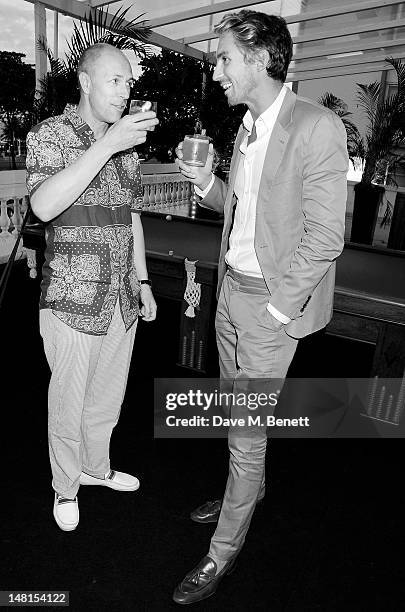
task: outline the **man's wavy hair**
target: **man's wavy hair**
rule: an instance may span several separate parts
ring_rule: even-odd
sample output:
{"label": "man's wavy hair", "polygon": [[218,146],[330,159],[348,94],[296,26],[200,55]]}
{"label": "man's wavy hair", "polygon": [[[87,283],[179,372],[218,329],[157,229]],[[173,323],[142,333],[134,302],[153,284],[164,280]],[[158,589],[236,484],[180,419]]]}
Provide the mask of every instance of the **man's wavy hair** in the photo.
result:
{"label": "man's wavy hair", "polygon": [[293,43],[285,20],[278,16],[247,10],[242,10],[237,13],[230,13],[224,16],[219,24],[215,26],[214,31],[220,36],[228,32],[232,32],[236,44],[244,54],[246,63],[250,61],[256,51],[264,49],[268,51],[270,58],[266,69],[269,76],[274,79],[284,83],[287,75],[287,70],[293,54]]}

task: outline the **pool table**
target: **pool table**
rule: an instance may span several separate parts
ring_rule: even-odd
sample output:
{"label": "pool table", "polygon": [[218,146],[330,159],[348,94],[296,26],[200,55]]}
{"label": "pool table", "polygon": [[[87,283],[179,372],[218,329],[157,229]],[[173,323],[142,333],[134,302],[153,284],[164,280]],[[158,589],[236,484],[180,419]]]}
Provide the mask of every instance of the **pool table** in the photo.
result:
{"label": "pool table", "polygon": [[[405,368],[405,252],[393,251],[347,244],[337,263],[334,315],[326,333],[375,345],[374,356],[370,376],[389,377],[403,377]],[[201,299],[200,308],[194,320],[182,316],[179,334],[179,363],[185,367],[205,371],[207,358],[206,347],[209,334],[212,329],[215,310],[215,295],[217,276],[217,264],[223,223],[214,216],[210,217],[209,212],[198,209],[196,218],[190,218],[189,214],[181,215],[152,212],[142,214],[147,252],[148,266],[157,294],[182,301],[186,280],[183,259],[198,260],[196,267],[196,281],[201,283]]]}
{"label": "pool table", "polygon": [[[181,306],[181,314],[178,338],[178,364],[191,373],[201,374],[210,373],[209,351],[215,350],[213,329],[216,303],[217,264],[222,230],[222,223],[217,214],[198,208],[190,217],[190,206],[172,208],[171,212],[148,211],[142,214],[149,272],[157,296],[177,301]],[[327,333],[356,341],[367,343],[373,348],[373,362],[369,376],[403,378],[405,369],[405,252],[347,244],[342,255],[338,258],[333,319],[327,327]],[[187,305],[183,300],[186,284],[185,259],[197,260],[195,281],[201,284],[201,298],[199,307],[193,319],[184,315]],[[42,230],[27,228],[24,237],[24,245],[30,248],[43,248]]]}

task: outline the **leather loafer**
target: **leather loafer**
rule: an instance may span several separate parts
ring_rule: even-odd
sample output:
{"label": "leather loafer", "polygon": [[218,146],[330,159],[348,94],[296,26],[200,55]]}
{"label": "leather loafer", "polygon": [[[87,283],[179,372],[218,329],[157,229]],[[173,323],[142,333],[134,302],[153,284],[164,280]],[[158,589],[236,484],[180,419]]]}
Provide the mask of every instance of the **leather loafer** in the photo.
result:
{"label": "leather loafer", "polygon": [[78,500],[77,495],[74,499],[64,498],[55,492],[54,500],[53,513],[56,522],[62,531],[71,531],[75,530],[79,522],[79,515]]}
{"label": "leather loafer", "polygon": [[221,509],[222,503],[222,498],[215,500],[206,502],[198,507],[190,513],[190,517],[194,522],[201,523],[214,523],[218,521]]}
{"label": "leather loafer", "polygon": [[104,478],[95,477],[84,472],[81,473],[80,478],[80,485],[105,486],[112,489],[122,491],[134,491],[138,489],[140,485],[139,480],[134,476],[124,473],[112,470],[110,470],[105,476]]}
{"label": "leather loafer", "polygon": [[176,588],[173,595],[173,599],[177,604],[185,605],[197,602],[205,599],[213,595],[216,591],[221,580],[234,569],[234,565],[236,560],[236,556],[229,560],[221,571],[216,574],[217,566],[215,561],[206,555],[200,562],[184,579]]}
{"label": "leather loafer", "polygon": [[[219,517],[221,510],[223,498],[215,500],[206,502],[198,507],[190,513],[190,517],[194,522],[201,523],[214,523],[218,522]],[[263,493],[263,497],[259,499],[257,503],[261,502],[264,496]]]}

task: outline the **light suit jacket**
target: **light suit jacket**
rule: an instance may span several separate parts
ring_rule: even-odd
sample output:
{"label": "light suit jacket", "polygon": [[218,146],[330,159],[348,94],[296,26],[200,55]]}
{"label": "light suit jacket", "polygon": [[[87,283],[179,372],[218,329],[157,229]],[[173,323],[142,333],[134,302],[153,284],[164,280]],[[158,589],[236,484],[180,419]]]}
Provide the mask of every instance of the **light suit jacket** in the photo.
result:
{"label": "light suit jacket", "polygon": [[[300,338],[324,327],[332,317],[335,274],[335,260],[343,249],[347,185],[348,158],[345,127],[335,113],[310,100],[298,97],[288,89],[271,135],[265,159],[257,201],[254,247],[269,294],[269,301],[278,310],[293,320],[283,327],[286,333],[296,338]],[[226,271],[225,260],[232,220],[232,214],[236,201],[233,188],[241,155],[239,147],[246,132],[242,124],[236,139],[231,163],[228,187],[216,176],[213,186],[202,201],[203,205],[225,214],[218,273],[218,294]]]}

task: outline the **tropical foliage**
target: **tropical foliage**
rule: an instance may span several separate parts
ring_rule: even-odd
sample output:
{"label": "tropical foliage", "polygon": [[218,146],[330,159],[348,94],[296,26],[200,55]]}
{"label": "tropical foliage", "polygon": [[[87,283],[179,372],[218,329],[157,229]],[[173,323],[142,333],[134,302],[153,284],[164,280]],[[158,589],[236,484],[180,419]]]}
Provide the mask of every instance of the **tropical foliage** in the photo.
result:
{"label": "tropical foliage", "polygon": [[369,184],[374,183],[385,184],[390,176],[394,175],[398,165],[404,162],[405,158],[400,148],[405,145],[405,65],[401,60],[387,58],[387,62],[394,68],[397,79],[397,86],[396,91],[384,99],[380,81],[376,81],[367,85],[358,84],[357,100],[367,116],[368,122],[364,138],[360,137],[357,144],[356,156],[361,159],[363,168],[362,182]]}
{"label": "tropical foliage", "polygon": [[[368,122],[363,136],[349,118],[350,114],[344,101],[329,92],[325,94],[317,101],[337,113],[346,127],[349,156],[355,166],[362,170],[361,184],[366,185],[396,185],[395,173],[400,165],[404,164],[405,158],[403,151],[405,144],[405,65],[402,61],[391,58],[385,59],[395,71],[397,79],[397,86],[394,92],[386,97],[380,81],[376,81],[369,84],[357,84],[357,102],[364,111]],[[381,223],[382,227],[391,221],[393,206],[384,193],[381,199],[386,208]]]}
{"label": "tropical foliage", "polygon": [[212,81],[213,66],[209,64],[162,48],[161,54],[144,59],[140,64],[143,70],[134,87],[134,97],[156,100],[158,104],[158,114],[160,125],[143,146],[143,153],[146,158],[154,157],[161,162],[173,160],[175,147],[185,134],[194,133],[195,129],[204,128],[213,141],[219,159],[225,167],[232,152],[232,144],[244,111],[240,108],[230,108],[220,86]]}
{"label": "tropical foliage", "polygon": [[318,103],[328,108],[337,114],[341,119],[346,129],[347,137],[347,146],[350,159],[354,163],[358,153],[358,143],[361,137],[356,125],[348,118],[353,114],[348,111],[347,103],[330,92],[327,92],[318,99]]}
{"label": "tropical foliage", "polygon": [[84,21],[74,25],[73,33],[68,45],[68,50],[64,59],[57,59],[42,41],[38,41],[39,46],[46,51],[51,69],[44,80],[35,104],[36,121],[62,112],[67,102],[78,103],[79,93],[76,73],[79,60],[84,50],[95,42],[105,42],[122,49],[132,49],[141,60],[140,65],[143,72],[135,84],[132,97],[156,100],[158,104],[159,128],[149,134],[147,142],[139,151],[146,159],[155,158],[161,162],[171,161],[174,156],[174,149],[186,133],[193,133],[197,125],[204,127],[215,143],[218,161],[226,167],[232,154],[232,144],[244,110],[239,107],[230,109],[220,86],[212,81],[213,67],[207,62],[199,61],[162,48],[161,54],[154,54],[147,42],[151,30],[137,22],[140,16],[126,24],[125,19],[128,10],[118,11],[113,17],[99,9],[96,18],[91,12]]}
{"label": "tropical foliage", "polygon": [[405,64],[400,60],[387,57],[387,61],[395,71],[397,79],[396,91],[385,98],[381,83],[377,81],[367,84],[357,84],[357,100],[359,105],[366,113],[367,121],[364,137],[348,117],[352,114],[347,111],[347,106],[343,101],[329,92],[324,95],[317,101],[338,114],[345,125],[348,138],[348,149],[350,157],[355,164],[360,162],[362,171],[362,182],[366,184],[382,184],[395,183],[394,175],[398,165],[404,162],[405,158],[401,149],[405,144]]}
{"label": "tropical foliage", "polygon": [[8,143],[10,150],[11,164],[12,168],[16,168],[15,151],[15,139],[24,139],[32,123],[32,103],[35,87],[35,72],[32,66],[23,62],[24,54],[20,53],[4,51],[0,51],[0,80],[1,84],[0,93],[0,118],[2,137]]}

